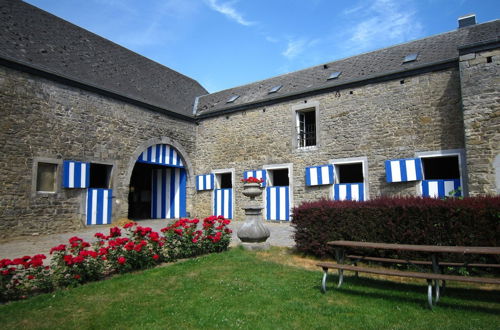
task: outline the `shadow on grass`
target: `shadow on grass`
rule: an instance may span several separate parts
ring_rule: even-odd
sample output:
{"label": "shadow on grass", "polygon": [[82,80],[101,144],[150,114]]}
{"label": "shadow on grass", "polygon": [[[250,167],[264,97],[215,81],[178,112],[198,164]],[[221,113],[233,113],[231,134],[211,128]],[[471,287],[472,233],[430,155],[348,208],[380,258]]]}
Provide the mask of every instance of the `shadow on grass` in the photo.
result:
{"label": "shadow on grass", "polygon": [[[344,281],[340,289],[337,288],[338,280],[338,275],[329,275],[327,285],[327,294],[333,291],[337,291],[351,295],[359,296],[363,297],[380,298],[396,302],[413,303],[427,307],[427,283],[418,284],[402,283],[395,282],[377,279],[363,278],[352,276],[344,276]],[[483,306],[476,306],[466,303],[472,301],[476,301],[484,303],[499,304],[500,290],[486,290],[462,288],[446,288],[442,293],[441,298],[437,306],[442,307],[465,310],[498,315],[500,312],[500,308],[496,308]],[[421,295],[421,299],[413,296],[401,296],[397,292],[408,292]],[[455,300],[459,299],[464,301],[455,303],[449,302],[444,302],[448,297]],[[387,292],[378,292],[363,290],[366,288],[380,290],[384,290]],[[357,286],[354,288],[346,288],[346,284],[350,286]],[[321,286],[319,285],[314,288],[321,291]]]}

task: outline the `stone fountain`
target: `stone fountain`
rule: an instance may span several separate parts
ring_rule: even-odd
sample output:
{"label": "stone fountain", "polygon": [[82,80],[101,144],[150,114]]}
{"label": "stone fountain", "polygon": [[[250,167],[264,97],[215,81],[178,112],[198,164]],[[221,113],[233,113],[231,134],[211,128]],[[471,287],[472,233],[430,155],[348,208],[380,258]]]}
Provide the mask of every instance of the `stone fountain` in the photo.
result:
{"label": "stone fountain", "polygon": [[248,250],[266,250],[270,248],[270,244],[265,241],[269,238],[270,234],[269,230],[262,221],[262,209],[263,209],[255,199],[256,197],[261,195],[263,189],[259,183],[253,183],[244,183],[244,187],[243,194],[250,198],[250,202],[243,207],[246,218],[244,223],[238,231],[237,234],[238,238],[242,241],[241,245]]}

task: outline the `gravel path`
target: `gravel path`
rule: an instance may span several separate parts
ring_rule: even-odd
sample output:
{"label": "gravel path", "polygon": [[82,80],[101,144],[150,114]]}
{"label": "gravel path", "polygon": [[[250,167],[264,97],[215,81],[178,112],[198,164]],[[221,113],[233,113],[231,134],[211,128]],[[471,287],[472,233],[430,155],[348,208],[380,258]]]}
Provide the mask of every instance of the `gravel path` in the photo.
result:
{"label": "gravel path", "polygon": [[[108,234],[110,226],[92,226],[77,231],[65,233],[35,236],[28,236],[0,242],[0,259],[21,257],[26,255],[30,256],[40,253],[46,254],[49,259],[49,252],[52,247],[61,244],[67,244],[70,237],[77,236],[87,241],[94,241],[94,233],[101,232]],[[293,240],[293,227],[288,223],[266,223],[271,233],[268,242],[273,246],[291,247],[295,244]],[[142,220],[137,223],[144,227],[151,227],[154,231],[158,231],[167,225],[164,220]],[[235,221],[229,226],[233,231],[231,246],[237,246],[240,242],[236,235],[237,231],[244,222],[242,221]]]}

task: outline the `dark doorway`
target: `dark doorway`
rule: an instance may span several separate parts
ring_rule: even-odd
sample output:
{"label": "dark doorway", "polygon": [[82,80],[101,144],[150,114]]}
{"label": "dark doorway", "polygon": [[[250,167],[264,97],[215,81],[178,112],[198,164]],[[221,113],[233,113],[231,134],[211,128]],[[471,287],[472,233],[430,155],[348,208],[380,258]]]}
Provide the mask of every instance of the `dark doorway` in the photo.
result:
{"label": "dark doorway", "polygon": [[362,163],[353,163],[349,164],[341,164],[335,165],[336,167],[338,178],[338,184],[351,183],[363,183],[364,181],[363,174]]}
{"label": "dark doorway", "polygon": [[268,170],[271,174],[272,178],[271,182],[273,187],[274,186],[289,186],[289,180],[288,169],[278,169],[274,170]]}
{"label": "dark doorway", "polygon": [[110,179],[112,166],[110,165],[94,163],[90,163],[90,169],[89,188],[101,188],[105,189],[109,188]]}
{"label": "dark doorway", "polygon": [[458,156],[447,156],[445,157],[432,157],[422,158],[424,176],[424,180],[454,179],[460,179],[460,174]]}
{"label": "dark doorway", "polygon": [[217,175],[219,175],[220,190],[221,189],[233,188],[232,187],[232,174],[230,173],[222,173]]}
{"label": "dark doorway", "polygon": [[133,170],[130,183],[128,200],[129,210],[128,209],[129,218],[134,220],[143,219],[151,219],[151,204],[152,182],[152,170],[159,167],[154,165],[141,163],[136,163]]}

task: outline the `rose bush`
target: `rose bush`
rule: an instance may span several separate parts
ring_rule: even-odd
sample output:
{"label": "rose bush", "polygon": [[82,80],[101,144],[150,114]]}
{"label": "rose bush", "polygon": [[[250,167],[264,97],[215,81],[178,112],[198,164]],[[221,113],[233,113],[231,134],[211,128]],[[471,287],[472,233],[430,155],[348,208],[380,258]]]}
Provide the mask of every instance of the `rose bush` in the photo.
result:
{"label": "rose bush", "polygon": [[228,227],[231,221],[221,216],[212,216],[204,219],[202,223],[197,219],[181,219],[161,230],[162,234],[154,231],[149,227],[143,227],[135,223],[127,223],[122,228],[116,227],[110,228],[109,235],[95,233],[96,241],[91,244],[76,236],[70,238],[68,244],[61,244],[54,247],[50,250],[52,258],[50,267],[44,265],[45,255],[25,256],[21,258],[0,260],[0,300],[4,301],[22,298],[29,294],[40,292],[47,292],[56,287],[73,286],[91,281],[99,280],[112,274],[153,267],[163,262],[169,262],[181,258],[192,257],[206,253],[221,252],[228,248],[231,238],[231,231]]}

